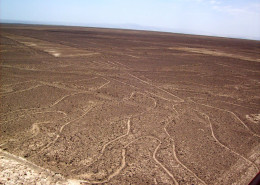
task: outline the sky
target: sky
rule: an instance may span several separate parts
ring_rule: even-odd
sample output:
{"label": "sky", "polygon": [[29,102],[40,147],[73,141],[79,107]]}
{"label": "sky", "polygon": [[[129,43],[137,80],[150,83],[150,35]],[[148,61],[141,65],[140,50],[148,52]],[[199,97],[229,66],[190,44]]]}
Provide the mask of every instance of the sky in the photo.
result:
{"label": "sky", "polygon": [[180,33],[219,36],[260,40],[260,0],[0,0],[0,22],[20,22],[44,24],[72,25],[81,26],[102,27],[123,28],[162,31]]}

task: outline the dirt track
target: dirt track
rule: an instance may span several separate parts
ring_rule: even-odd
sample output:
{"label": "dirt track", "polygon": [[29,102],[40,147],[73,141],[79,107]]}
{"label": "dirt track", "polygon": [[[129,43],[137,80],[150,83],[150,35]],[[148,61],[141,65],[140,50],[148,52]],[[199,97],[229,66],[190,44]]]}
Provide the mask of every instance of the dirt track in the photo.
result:
{"label": "dirt track", "polygon": [[[260,83],[259,79],[260,67],[260,41],[255,41],[138,31],[69,27],[1,25],[1,77],[0,104],[1,123],[0,148],[5,151],[27,159],[31,163],[59,174],[73,182],[85,184],[244,184],[248,183],[260,170]],[[8,155],[1,159],[6,160]]]}

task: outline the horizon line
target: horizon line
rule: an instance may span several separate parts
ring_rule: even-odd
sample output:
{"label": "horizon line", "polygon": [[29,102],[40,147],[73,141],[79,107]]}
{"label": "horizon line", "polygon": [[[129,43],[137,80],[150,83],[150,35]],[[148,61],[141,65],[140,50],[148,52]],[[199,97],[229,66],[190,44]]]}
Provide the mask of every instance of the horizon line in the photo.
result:
{"label": "horizon line", "polygon": [[[260,38],[255,38],[236,36],[224,36],[213,34],[201,34],[189,32],[182,32],[167,30],[162,30],[163,28],[156,27],[150,26],[143,26],[141,25],[128,23],[124,24],[120,24],[92,23],[69,23],[55,22],[35,21],[26,21],[18,20],[0,19],[0,24],[11,24],[28,25],[49,26],[53,26],[74,27],[90,28],[111,29],[117,29],[121,30],[140,31],[157,32],[161,33],[178,34],[194,36],[214,37],[218,38],[235,39],[245,40],[256,41],[260,41]],[[137,27],[130,27],[134,25]]]}

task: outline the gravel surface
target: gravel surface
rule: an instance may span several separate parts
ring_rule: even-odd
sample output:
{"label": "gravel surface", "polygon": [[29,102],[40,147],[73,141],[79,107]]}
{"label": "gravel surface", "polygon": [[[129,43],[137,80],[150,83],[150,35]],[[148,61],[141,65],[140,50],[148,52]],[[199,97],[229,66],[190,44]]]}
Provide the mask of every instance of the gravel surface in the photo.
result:
{"label": "gravel surface", "polygon": [[36,169],[32,166],[24,159],[17,157],[18,160],[13,159],[14,156],[11,157],[7,156],[12,154],[2,153],[1,152],[0,161],[0,184],[10,185],[31,184],[38,184],[36,185],[45,184],[57,184],[61,185],[63,184],[67,184],[60,174],[56,174],[47,170],[42,170]]}

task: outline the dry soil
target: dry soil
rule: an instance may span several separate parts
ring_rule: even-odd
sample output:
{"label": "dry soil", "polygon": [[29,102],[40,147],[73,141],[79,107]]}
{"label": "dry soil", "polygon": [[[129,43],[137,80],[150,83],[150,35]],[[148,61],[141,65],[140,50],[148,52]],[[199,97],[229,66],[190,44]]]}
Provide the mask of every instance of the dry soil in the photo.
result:
{"label": "dry soil", "polygon": [[260,164],[260,56],[260,42],[256,41],[140,31],[71,27],[14,25],[2,24],[0,30],[1,47],[0,54],[1,79],[0,100],[1,131],[0,138],[1,157],[0,162],[2,166],[0,183],[8,184],[37,183],[112,184],[237,184],[247,184],[259,172]]}

